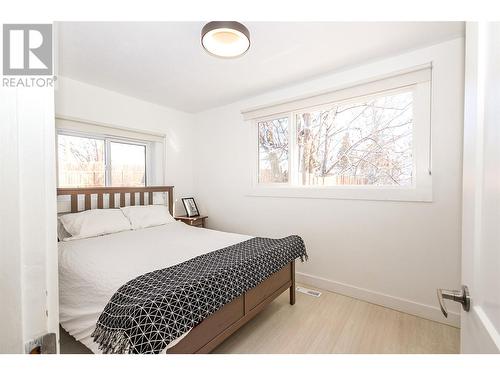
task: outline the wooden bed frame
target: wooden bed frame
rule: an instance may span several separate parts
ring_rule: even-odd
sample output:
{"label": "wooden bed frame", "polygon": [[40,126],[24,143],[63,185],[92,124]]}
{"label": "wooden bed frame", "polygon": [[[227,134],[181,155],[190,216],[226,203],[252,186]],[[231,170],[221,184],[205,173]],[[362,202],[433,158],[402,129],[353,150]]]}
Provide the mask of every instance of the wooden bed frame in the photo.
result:
{"label": "wooden bed frame", "polygon": [[[246,292],[204,320],[190,331],[179,343],[167,350],[167,354],[178,354],[209,353],[260,312],[270,303],[289,288],[290,305],[295,305],[295,262],[293,261],[255,287]],[[79,212],[79,197],[84,196],[84,210],[92,210],[92,195],[97,195],[97,208],[109,208],[124,207],[127,201],[126,197],[129,196],[129,205],[138,205],[153,204],[153,193],[166,193],[168,197],[168,209],[173,215],[173,186],[153,186],[149,187],[109,187],[87,188],[57,188],[57,196],[71,196],[71,213]],[[104,196],[108,196],[108,207],[104,207]],[[119,193],[119,199],[115,198]]]}

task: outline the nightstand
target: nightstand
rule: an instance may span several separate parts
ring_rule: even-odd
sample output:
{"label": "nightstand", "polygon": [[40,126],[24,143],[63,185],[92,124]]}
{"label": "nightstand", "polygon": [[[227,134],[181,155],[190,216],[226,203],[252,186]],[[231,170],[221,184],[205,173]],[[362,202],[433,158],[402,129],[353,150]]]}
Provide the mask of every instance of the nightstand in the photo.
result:
{"label": "nightstand", "polygon": [[205,220],[209,217],[207,216],[200,215],[198,216],[189,217],[185,216],[176,216],[175,219],[189,225],[198,227],[203,228],[205,227]]}

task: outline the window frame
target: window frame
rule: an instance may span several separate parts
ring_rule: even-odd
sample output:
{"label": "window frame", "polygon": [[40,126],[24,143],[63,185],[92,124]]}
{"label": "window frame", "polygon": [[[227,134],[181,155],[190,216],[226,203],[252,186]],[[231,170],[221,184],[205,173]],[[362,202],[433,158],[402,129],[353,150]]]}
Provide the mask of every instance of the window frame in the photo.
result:
{"label": "window frame", "polygon": [[[248,192],[249,196],[340,199],[378,200],[399,201],[409,201],[432,202],[431,145],[431,79],[417,81],[412,83],[406,82],[400,85],[395,84],[389,88],[385,87],[380,90],[374,90],[370,83],[366,84],[367,90],[363,93],[363,85],[356,85],[355,89],[356,95],[352,95],[352,90],[347,87],[345,98],[340,97],[324,102],[319,95],[316,105],[311,105],[311,99],[306,100],[307,106],[298,106],[288,111],[254,118],[250,120],[251,137],[253,146],[250,155],[254,161],[251,171],[251,186]],[[412,185],[408,186],[386,185],[362,185],[308,186],[300,185],[298,180],[299,176],[297,167],[298,159],[297,154],[298,150],[296,132],[297,128],[296,115],[305,111],[321,109],[357,101],[386,94],[410,91],[413,91],[413,124],[412,128],[413,172]],[[259,150],[258,123],[288,116],[289,125],[289,148],[288,152],[289,162],[289,176],[288,183],[259,183]]]}
{"label": "window frame", "polygon": [[88,138],[104,141],[104,151],[105,173],[105,182],[104,187],[114,187],[111,184],[111,150],[110,152],[112,142],[117,143],[127,144],[141,146],[145,146],[145,187],[149,186],[149,182],[152,170],[152,164],[151,160],[152,156],[151,147],[151,142],[142,140],[123,137],[111,136],[102,134],[65,129],[56,129],[56,177],[57,187],[60,188],[59,181],[59,156],[58,152],[59,150],[57,137],[60,135]]}

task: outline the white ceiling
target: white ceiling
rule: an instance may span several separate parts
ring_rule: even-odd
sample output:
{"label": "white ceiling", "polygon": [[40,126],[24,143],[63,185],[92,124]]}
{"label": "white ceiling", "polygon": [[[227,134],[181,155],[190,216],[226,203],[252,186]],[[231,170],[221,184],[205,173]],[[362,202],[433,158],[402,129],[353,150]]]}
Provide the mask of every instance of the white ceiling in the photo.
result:
{"label": "white ceiling", "polygon": [[58,48],[59,74],[71,78],[145,100],[188,112],[196,112],[226,104],[276,88],[336,70],[464,35],[464,24],[460,22],[423,22],[391,23],[369,22],[294,23],[284,22],[251,22],[245,23],[250,31],[252,44],[248,53],[237,59],[225,60],[208,55],[200,45],[200,32],[204,22],[149,22],[101,23],[95,22],[81,23],[65,22],[58,24],[59,43]]}

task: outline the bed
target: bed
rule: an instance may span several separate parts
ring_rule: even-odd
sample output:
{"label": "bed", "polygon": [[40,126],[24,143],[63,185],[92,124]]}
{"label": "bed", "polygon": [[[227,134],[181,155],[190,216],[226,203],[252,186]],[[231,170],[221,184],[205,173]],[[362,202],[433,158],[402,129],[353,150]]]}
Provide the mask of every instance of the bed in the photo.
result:
{"label": "bed", "polygon": [[[91,336],[95,329],[97,320],[108,302],[118,288],[130,280],[153,270],[170,267],[206,253],[250,240],[250,236],[192,227],[179,222],[131,231],[109,234],[104,236],[59,243],[60,324],[68,333],[95,353],[101,352]],[[164,352],[168,354],[195,353],[209,353],[258,313],[283,292],[289,289],[290,301],[291,306],[295,303],[295,262],[291,261],[254,287],[246,291],[203,320],[187,332],[169,344]],[[81,204],[83,210],[153,204],[155,194],[167,195],[165,201],[171,214],[173,205],[173,186],[154,186],[156,187],[120,188],[87,188],[81,189],[61,188],[57,190],[58,196],[71,196],[71,212],[79,212]],[[142,257],[136,257],[139,250]]]}

